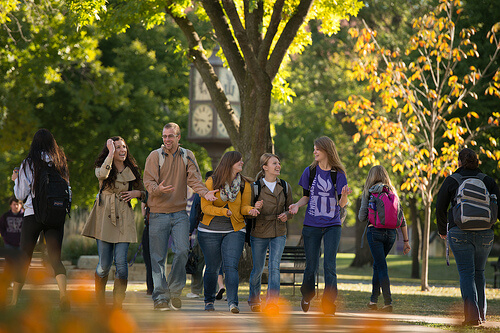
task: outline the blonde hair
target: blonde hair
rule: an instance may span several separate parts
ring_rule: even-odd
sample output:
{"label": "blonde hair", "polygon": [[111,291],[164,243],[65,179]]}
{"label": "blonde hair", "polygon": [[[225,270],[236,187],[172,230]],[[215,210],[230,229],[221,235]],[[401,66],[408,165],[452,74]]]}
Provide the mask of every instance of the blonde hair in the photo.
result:
{"label": "blonde hair", "polygon": [[389,177],[389,175],[385,168],[381,165],[376,165],[371,168],[369,172],[364,186],[362,196],[369,196],[369,190],[374,184],[381,183],[388,186],[393,193],[397,194],[395,189]]}
{"label": "blonde hair", "polygon": [[[326,136],[321,136],[323,137],[317,138],[314,142],[314,146],[318,149],[326,153],[328,160],[328,164],[331,166],[332,170],[341,171],[346,174],[345,168],[341,161],[335,146],[333,140]],[[317,167],[318,162],[314,160],[310,167]]]}
{"label": "blonde hair", "polygon": [[264,153],[260,158],[260,166],[261,170],[258,172],[255,178],[257,180],[258,180],[265,177],[265,171],[263,168],[263,166],[267,165],[267,164],[272,157],[273,157],[277,158],[279,162],[281,162],[280,158],[276,155],[271,153]]}

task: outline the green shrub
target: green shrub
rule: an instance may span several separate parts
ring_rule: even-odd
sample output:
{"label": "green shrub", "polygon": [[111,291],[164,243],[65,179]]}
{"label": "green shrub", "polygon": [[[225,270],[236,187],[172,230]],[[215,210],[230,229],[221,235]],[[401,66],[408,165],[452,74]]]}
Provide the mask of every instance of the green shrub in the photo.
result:
{"label": "green shrub", "polygon": [[64,237],[62,249],[62,259],[71,261],[75,266],[80,255],[96,255],[98,254],[96,241],[93,239],[81,236],[82,235],[68,235]]}

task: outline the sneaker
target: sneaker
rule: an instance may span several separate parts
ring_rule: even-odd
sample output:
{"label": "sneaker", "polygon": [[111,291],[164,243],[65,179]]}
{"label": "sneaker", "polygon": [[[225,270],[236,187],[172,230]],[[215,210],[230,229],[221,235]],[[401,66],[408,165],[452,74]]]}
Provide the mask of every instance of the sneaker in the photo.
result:
{"label": "sneaker", "polygon": [[303,311],[304,312],[308,312],[310,306],[310,301],[306,301],[303,297],[300,304]]}
{"label": "sneaker", "polygon": [[210,303],[206,303],[205,306],[205,311],[210,311],[208,312],[215,311],[214,303],[212,302],[208,302]]}
{"label": "sneaker", "polygon": [[181,299],[175,297],[170,300],[170,304],[169,304],[171,309],[176,310],[177,310],[181,309],[182,305]]}
{"label": "sneaker", "polygon": [[237,305],[233,304],[231,304],[229,308],[230,312],[234,314],[238,314],[240,311]]}
{"label": "sneaker", "polygon": [[251,311],[254,312],[261,312],[261,305],[259,304],[254,304],[250,306]]}
{"label": "sneaker", "polygon": [[215,298],[217,300],[221,300],[226,289],[225,288],[221,288],[218,292]]}
{"label": "sneaker", "polygon": [[187,294],[186,297],[189,298],[199,298],[200,296],[199,294],[191,293],[191,292]]}
{"label": "sneaker", "polygon": [[377,305],[378,304],[370,301],[367,305],[368,309],[371,310],[376,310],[378,309]]}
{"label": "sneaker", "polygon": [[154,302],[154,310],[163,311],[165,311],[169,310],[169,302],[166,300],[161,299]]}
{"label": "sneaker", "polygon": [[393,307],[390,303],[389,305],[384,305],[381,309],[382,312],[388,312],[392,313],[393,311]]}

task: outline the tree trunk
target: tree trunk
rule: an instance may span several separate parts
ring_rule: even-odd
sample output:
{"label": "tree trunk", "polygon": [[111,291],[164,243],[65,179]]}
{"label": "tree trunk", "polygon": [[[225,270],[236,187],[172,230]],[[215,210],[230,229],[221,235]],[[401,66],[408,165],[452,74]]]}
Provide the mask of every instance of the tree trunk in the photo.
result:
{"label": "tree trunk", "polygon": [[421,287],[421,291],[429,291],[428,280],[428,270],[429,248],[429,244],[431,212],[431,202],[425,202],[425,214],[424,231],[422,239],[423,243],[422,256],[422,264]]}
{"label": "tree trunk", "polygon": [[[360,222],[356,214],[355,233],[355,257],[350,266],[353,267],[361,267],[367,264],[373,264],[373,258],[370,251],[367,241],[366,236],[362,237],[365,231],[366,227],[366,222]],[[356,212],[360,212],[359,211],[361,204],[361,196],[356,199]],[[363,248],[361,248],[361,243],[363,237]]]}
{"label": "tree trunk", "polygon": [[416,198],[412,197],[409,201],[410,205],[412,235],[411,241],[412,255],[412,265],[411,278],[420,278],[420,264],[419,260],[421,251],[420,250],[421,228],[421,220],[417,208],[417,202]]}
{"label": "tree trunk", "polygon": [[273,147],[271,138],[269,117],[271,98],[272,85],[268,82],[264,82],[260,85],[256,85],[251,77],[248,75],[245,90],[241,92],[242,112],[240,120],[239,136],[235,141],[232,137],[232,142],[236,150],[243,154],[244,167],[243,174],[253,179],[260,169],[260,156],[264,153],[273,151]]}

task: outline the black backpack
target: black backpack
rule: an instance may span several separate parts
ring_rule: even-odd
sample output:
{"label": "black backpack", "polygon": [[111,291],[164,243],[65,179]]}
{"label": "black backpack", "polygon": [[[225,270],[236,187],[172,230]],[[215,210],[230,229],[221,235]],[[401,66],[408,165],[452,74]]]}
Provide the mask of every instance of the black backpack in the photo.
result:
{"label": "black backpack", "polygon": [[69,184],[61,176],[54,167],[46,164],[41,168],[34,191],[33,206],[35,217],[38,222],[50,227],[59,227],[64,226],[66,214],[69,214],[71,203],[71,190]]}

